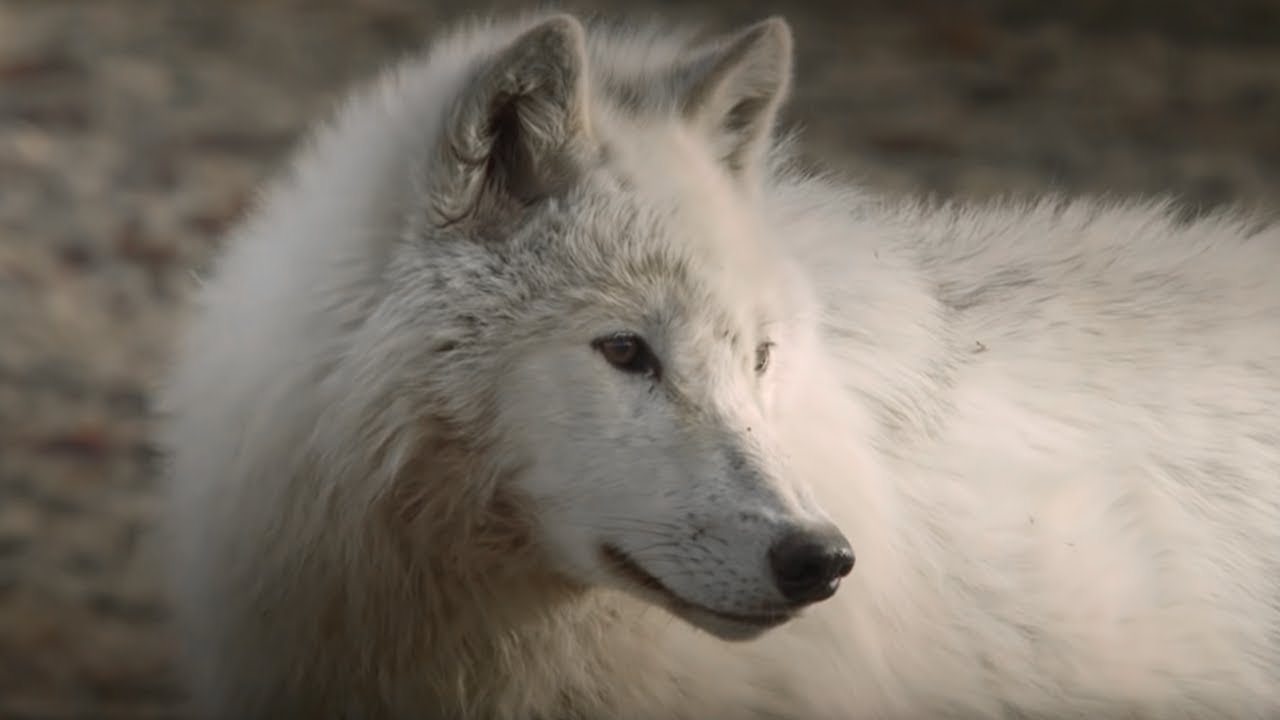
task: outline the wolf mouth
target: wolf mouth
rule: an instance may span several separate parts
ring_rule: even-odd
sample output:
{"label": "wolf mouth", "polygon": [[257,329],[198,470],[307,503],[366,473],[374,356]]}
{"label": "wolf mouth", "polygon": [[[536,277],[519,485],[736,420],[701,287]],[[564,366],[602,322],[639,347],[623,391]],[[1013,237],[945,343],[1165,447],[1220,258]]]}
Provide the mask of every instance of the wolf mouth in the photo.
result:
{"label": "wolf mouth", "polygon": [[708,616],[730,623],[764,629],[771,628],[789,621],[797,614],[793,609],[770,609],[755,613],[737,613],[718,610],[687,600],[674,592],[626,553],[614,545],[606,544],[601,547],[601,554],[607,566],[625,579],[659,596],[671,611],[682,616]]}

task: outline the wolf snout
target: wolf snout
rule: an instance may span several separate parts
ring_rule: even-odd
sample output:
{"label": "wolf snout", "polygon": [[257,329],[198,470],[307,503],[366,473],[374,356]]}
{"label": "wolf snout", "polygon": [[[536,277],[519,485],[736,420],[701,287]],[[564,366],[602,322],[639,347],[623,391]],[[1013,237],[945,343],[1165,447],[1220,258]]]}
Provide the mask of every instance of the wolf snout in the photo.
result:
{"label": "wolf snout", "polygon": [[851,572],[855,562],[855,557],[849,542],[834,526],[827,525],[822,527],[789,531],[774,543],[769,550],[769,563],[775,585],[785,599],[798,605],[818,602],[830,598],[837,590],[840,580]]}

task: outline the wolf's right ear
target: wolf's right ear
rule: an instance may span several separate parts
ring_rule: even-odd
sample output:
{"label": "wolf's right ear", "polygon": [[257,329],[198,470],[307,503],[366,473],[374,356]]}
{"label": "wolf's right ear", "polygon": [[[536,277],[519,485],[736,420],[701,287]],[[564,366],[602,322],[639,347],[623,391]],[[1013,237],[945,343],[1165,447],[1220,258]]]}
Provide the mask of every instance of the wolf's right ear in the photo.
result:
{"label": "wolf's right ear", "polygon": [[529,203],[551,194],[570,183],[593,145],[587,105],[587,74],[584,32],[579,20],[562,13],[548,18],[527,30],[484,66],[458,99],[447,116],[429,179],[430,211],[436,225],[449,225],[484,211],[487,204]]}

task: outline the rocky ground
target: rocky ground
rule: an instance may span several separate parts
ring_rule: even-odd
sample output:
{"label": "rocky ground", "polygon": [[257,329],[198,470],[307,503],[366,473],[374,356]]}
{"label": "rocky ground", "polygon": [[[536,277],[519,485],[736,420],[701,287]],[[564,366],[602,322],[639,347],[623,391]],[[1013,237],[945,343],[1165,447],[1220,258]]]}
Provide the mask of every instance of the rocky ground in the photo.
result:
{"label": "rocky ground", "polygon": [[[159,375],[192,272],[207,260],[258,184],[275,168],[307,121],[330,106],[346,83],[420,43],[444,22],[479,8],[462,0],[0,0],[0,718],[176,718],[178,702],[157,571],[146,539],[157,514],[156,457],[148,438],[149,388]],[[800,53],[791,119],[806,126],[809,153],[885,191],[980,197],[1055,189],[1118,194],[1176,192],[1195,210],[1230,202],[1275,205],[1280,191],[1280,1],[1079,0],[1072,4],[1006,0],[739,4],[726,0],[693,4],[650,0],[648,6],[721,29],[777,11],[793,21]],[[568,6],[607,10],[636,4],[621,1]]]}

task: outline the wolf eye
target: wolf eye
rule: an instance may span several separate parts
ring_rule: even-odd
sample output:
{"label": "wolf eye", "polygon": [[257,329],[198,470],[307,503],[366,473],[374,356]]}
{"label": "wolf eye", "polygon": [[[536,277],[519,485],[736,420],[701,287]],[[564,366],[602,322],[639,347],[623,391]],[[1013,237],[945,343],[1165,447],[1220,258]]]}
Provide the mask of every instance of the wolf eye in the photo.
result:
{"label": "wolf eye", "polygon": [[633,333],[619,333],[598,339],[593,342],[593,347],[615,368],[626,373],[650,375],[656,378],[660,371],[658,360],[644,340]]}
{"label": "wolf eye", "polygon": [[755,362],[754,369],[757,374],[762,374],[767,369],[770,359],[770,350],[774,343],[765,341],[757,346],[755,354]]}

